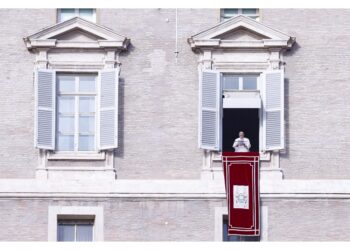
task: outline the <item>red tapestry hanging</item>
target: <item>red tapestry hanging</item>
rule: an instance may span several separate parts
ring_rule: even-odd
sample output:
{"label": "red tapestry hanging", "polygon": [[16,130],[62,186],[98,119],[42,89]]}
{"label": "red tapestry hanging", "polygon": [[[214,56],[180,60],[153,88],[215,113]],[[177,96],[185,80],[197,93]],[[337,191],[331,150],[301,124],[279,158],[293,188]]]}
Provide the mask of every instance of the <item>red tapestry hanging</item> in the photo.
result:
{"label": "red tapestry hanging", "polygon": [[228,211],[228,235],[235,235],[258,236],[260,235],[260,212],[259,177],[259,152],[246,152],[242,153],[228,152],[223,152],[222,156],[225,180],[225,184],[227,197]]}

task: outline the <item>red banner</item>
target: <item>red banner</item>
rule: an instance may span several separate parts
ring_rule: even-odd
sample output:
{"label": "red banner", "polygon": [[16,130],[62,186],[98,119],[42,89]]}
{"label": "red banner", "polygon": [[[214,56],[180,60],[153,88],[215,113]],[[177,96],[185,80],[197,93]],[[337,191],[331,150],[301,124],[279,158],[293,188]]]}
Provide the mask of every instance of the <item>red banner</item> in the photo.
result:
{"label": "red banner", "polygon": [[230,152],[223,152],[222,156],[225,180],[228,209],[228,235],[235,235],[258,236],[260,235],[260,213],[259,176],[259,152],[253,152],[240,153]]}

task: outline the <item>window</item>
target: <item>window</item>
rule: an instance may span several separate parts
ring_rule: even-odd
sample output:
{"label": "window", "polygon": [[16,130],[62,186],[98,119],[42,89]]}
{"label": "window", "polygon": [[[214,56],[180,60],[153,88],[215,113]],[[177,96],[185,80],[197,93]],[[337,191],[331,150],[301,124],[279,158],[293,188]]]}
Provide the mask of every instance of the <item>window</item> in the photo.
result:
{"label": "window", "polygon": [[247,75],[227,74],[223,74],[223,90],[257,90],[258,88],[258,75]]}
{"label": "window", "polygon": [[88,152],[87,156],[92,151],[99,151],[113,149],[118,147],[118,94],[119,70],[113,68],[100,70],[98,75],[85,73],[76,74],[68,73],[58,73],[52,69],[38,69],[36,72],[35,97],[36,101],[35,124],[35,146],[41,149],[66,152],[81,152]]}
{"label": "window", "polygon": [[103,207],[83,206],[49,206],[48,215],[48,240],[51,241],[104,241],[104,222]]}
{"label": "window", "polygon": [[96,22],[96,13],[95,9],[86,9],[88,8],[80,9],[73,9],[65,8],[63,9],[58,9],[57,21],[60,22],[62,22],[77,16],[85,19],[92,22]]}
{"label": "window", "polygon": [[93,241],[93,231],[94,221],[92,220],[58,220],[57,227],[58,225],[57,232],[57,241]]}
{"label": "window", "polygon": [[260,236],[240,236],[238,235],[228,236],[228,217],[229,216],[225,215],[221,218],[223,218],[223,221],[222,226],[223,224],[222,233],[223,231],[222,240],[225,241],[260,241]]}
{"label": "window", "polygon": [[244,9],[232,8],[224,8],[226,9],[221,9],[221,21],[224,21],[235,16],[240,15],[244,15],[248,17],[252,18],[258,21],[259,21],[259,9],[249,8]]}
{"label": "window", "polygon": [[[261,136],[260,150],[266,151],[279,150],[284,149],[284,77],[283,70],[274,70],[262,72],[259,77],[251,75],[230,75],[226,78],[221,76],[222,73],[216,70],[204,69],[200,74],[200,90],[199,103],[200,107],[199,118],[199,147],[203,149],[218,151],[222,151],[222,121],[223,108],[239,108],[243,109],[254,108],[261,108],[260,124],[259,128]],[[234,91],[222,94],[221,89],[228,89],[249,90],[251,91]],[[261,79],[261,91],[256,91],[258,89],[257,78]],[[256,132],[258,131],[252,127]]]}
{"label": "window", "polygon": [[92,74],[57,74],[57,108],[56,147],[58,151],[96,151],[96,93],[96,75]]}

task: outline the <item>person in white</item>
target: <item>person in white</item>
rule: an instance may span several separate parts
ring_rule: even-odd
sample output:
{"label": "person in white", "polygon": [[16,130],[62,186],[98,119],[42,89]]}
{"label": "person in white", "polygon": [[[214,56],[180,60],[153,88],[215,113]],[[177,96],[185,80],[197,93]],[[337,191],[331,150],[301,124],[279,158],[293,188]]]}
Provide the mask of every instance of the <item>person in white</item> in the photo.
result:
{"label": "person in white", "polygon": [[241,131],[239,133],[239,138],[235,139],[234,144],[233,142],[233,147],[235,150],[235,152],[249,152],[249,150],[251,146],[250,141],[249,139],[244,137],[244,133],[245,132]]}

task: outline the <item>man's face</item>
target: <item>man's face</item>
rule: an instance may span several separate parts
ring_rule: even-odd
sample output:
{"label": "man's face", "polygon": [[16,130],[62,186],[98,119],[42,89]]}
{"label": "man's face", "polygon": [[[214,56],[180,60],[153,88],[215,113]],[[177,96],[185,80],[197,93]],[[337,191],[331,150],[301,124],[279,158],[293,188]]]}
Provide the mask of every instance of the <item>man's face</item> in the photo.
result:
{"label": "man's face", "polygon": [[240,132],[239,135],[240,138],[244,138],[244,133],[242,132]]}

